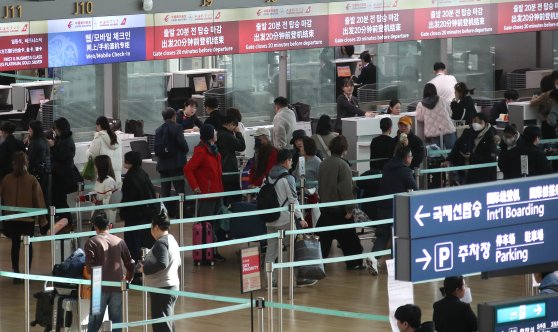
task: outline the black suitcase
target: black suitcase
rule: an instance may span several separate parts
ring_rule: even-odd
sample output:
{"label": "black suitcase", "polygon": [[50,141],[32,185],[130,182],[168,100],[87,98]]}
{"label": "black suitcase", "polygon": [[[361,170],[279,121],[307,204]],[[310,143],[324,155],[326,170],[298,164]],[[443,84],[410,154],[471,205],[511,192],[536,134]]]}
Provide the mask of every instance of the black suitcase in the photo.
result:
{"label": "black suitcase", "polygon": [[35,319],[29,324],[33,327],[38,326],[44,327],[44,332],[51,331],[52,327],[53,315],[53,310],[56,293],[53,289],[46,289],[36,293],[32,296],[36,299]]}

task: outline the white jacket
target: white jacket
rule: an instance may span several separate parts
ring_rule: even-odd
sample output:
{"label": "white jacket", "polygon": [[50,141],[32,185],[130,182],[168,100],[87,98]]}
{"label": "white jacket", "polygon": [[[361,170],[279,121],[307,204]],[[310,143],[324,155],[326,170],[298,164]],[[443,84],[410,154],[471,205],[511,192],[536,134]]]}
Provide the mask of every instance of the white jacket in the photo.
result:
{"label": "white jacket", "polygon": [[121,182],[122,163],[122,147],[121,140],[117,137],[117,143],[113,145],[109,144],[112,143],[108,134],[104,129],[100,131],[95,133],[94,138],[89,147],[86,154],[87,158],[91,157],[94,158],[100,155],[107,155],[111,160],[112,165],[115,175],[115,179],[118,183]]}
{"label": "white jacket", "polygon": [[290,148],[290,141],[292,138],[293,131],[296,129],[296,117],[295,113],[290,108],[285,107],[280,109],[274,117],[273,122],[273,133],[272,138],[273,142],[273,146],[279,150],[287,148]]}
{"label": "white jacket", "polygon": [[438,95],[449,103],[455,98],[455,86],[457,82],[456,78],[453,75],[439,74],[428,82],[436,86],[437,94]]}
{"label": "white jacket", "polygon": [[[102,201],[102,205],[111,204],[111,198],[114,193],[118,191],[118,185],[112,177],[108,176],[103,182],[96,181],[94,188],[96,195],[96,199]],[[115,223],[116,209],[104,209],[110,222]]]}

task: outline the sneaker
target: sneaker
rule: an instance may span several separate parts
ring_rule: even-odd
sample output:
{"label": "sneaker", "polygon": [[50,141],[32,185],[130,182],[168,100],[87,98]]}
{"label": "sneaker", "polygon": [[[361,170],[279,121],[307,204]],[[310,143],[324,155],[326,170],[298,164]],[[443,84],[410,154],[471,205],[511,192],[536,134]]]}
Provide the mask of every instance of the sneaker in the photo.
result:
{"label": "sneaker", "polygon": [[214,261],[219,262],[223,262],[227,260],[222,256],[219,254],[214,254],[213,259],[214,257]]}
{"label": "sneaker", "polygon": [[378,260],[374,257],[369,257],[365,259],[365,266],[366,268],[369,273],[370,274],[374,276],[378,275]]}
{"label": "sneaker", "polygon": [[298,279],[296,283],[296,287],[301,288],[306,287],[310,287],[316,285],[318,282],[318,280],[306,279]]}

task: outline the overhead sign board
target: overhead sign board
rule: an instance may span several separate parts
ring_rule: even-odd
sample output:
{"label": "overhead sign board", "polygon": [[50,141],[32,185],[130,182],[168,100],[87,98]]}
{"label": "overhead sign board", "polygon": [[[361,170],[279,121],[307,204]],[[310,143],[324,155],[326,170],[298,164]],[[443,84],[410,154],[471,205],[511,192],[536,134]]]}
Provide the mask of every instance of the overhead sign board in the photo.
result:
{"label": "overhead sign board", "polygon": [[534,331],[539,332],[554,331],[558,329],[558,294],[551,295],[542,295],[508,301],[478,304],[479,324],[479,331],[494,332],[527,332]]}
{"label": "overhead sign board", "polygon": [[412,238],[420,238],[514,225],[552,219],[558,217],[558,178],[554,175],[542,177],[514,180],[496,183],[483,184],[428,191],[407,193],[396,196],[395,200],[397,208],[395,212],[395,233],[397,237]]}
{"label": "overhead sign board", "polygon": [[558,233],[558,180],[555,175],[538,177],[421,192],[398,194],[395,198],[396,279],[416,282],[443,278],[447,276],[499,271],[555,262],[557,258],[547,253],[558,251],[558,241],[550,241],[550,234]]}
{"label": "overhead sign board", "polygon": [[[558,241],[553,241],[551,234],[558,234],[558,219],[548,220],[547,221],[482,230],[415,239],[408,239],[400,238],[396,239],[396,247],[397,279],[416,282],[442,278],[453,275],[460,275],[508,269],[551,262],[556,260],[556,256],[548,254],[552,252],[558,252]],[[403,258],[409,257],[410,261]]]}

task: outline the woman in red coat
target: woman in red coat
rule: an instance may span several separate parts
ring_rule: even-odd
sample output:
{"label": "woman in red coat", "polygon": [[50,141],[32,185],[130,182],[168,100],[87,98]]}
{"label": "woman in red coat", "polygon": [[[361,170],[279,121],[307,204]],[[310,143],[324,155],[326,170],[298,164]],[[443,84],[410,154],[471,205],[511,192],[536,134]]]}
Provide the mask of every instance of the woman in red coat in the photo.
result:
{"label": "woman in red coat", "polygon": [[[200,130],[200,143],[194,148],[194,152],[192,157],[186,164],[183,169],[184,174],[191,188],[195,194],[203,194],[223,192],[221,155],[218,151],[216,143],[217,139],[217,135],[214,126],[210,124],[204,124]],[[208,199],[202,199],[198,200],[197,217],[219,215],[223,203],[221,198],[212,198]],[[213,258],[217,261],[225,260],[216,251]],[[213,221],[214,239],[216,232],[215,224]]]}

